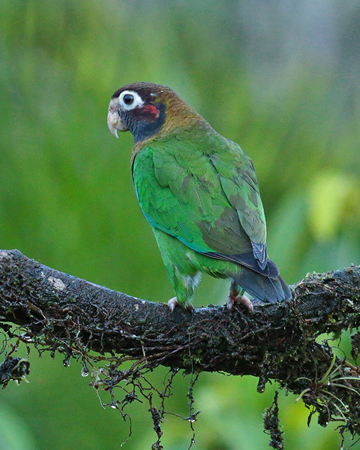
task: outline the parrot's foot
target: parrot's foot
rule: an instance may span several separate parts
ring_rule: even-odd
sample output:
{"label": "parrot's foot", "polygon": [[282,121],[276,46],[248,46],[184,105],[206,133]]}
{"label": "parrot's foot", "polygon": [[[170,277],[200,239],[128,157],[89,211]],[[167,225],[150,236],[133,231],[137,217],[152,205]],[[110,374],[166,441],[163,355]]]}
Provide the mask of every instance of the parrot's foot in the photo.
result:
{"label": "parrot's foot", "polygon": [[168,305],[171,311],[172,312],[173,312],[176,306],[180,306],[185,309],[189,311],[193,311],[194,309],[194,307],[190,304],[185,307],[177,300],[177,297],[173,297],[168,301]]}
{"label": "parrot's foot", "polygon": [[244,295],[240,296],[235,295],[231,291],[226,304],[228,309],[230,310],[233,308],[234,304],[238,303],[242,304],[247,308],[250,313],[253,313],[254,311],[253,305],[250,299]]}

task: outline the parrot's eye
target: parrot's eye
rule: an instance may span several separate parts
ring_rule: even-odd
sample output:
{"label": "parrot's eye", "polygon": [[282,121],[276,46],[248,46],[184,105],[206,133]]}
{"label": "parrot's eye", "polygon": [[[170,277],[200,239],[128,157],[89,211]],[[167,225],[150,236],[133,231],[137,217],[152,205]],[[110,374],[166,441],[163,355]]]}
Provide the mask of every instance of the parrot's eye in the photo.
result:
{"label": "parrot's eye", "polygon": [[128,105],[132,104],[134,100],[134,97],[130,94],[126,94],[123,98],[124,103]]}
{"label": "parrot's eye", "polygon": [[126,90],[121,93],[119,97],[119,103],[122,108],[123,109],[127,110],[131,110],[144,104],[144,102],[140,96],[137,92],[133,91]]}

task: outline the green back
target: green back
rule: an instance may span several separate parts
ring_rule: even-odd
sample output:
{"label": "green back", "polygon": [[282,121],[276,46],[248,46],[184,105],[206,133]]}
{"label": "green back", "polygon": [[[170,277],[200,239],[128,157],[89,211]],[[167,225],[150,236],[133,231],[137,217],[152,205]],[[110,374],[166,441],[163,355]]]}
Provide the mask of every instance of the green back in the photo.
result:
{"label": "green back", "polygon": [[211,253],[211,257],[236,256],[235,260],[251,267],[260,263],[261,271],[266,263],[266,229],[265,218],[253,164],[249,158],[238,145],[224,138],[214,131],[195,129],[180,134],[156,139],[146,146],[136,155],[133,165],[133,177],[136,191],[142,211],[151,225],[175,237],[193,250],[203,253]]}

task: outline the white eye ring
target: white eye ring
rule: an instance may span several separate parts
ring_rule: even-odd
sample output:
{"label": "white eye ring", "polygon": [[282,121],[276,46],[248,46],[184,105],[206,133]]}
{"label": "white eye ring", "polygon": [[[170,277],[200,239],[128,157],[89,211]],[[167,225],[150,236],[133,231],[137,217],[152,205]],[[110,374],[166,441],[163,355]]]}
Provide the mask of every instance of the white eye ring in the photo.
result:
{"label": "white eye ring", "polygon": [[119,103],[122,109],[125,110],[132,110],[143,105],[145,103],[144,102],[138,93],[134,91],[129,90],[125,90],[120,94],[119,99]]}

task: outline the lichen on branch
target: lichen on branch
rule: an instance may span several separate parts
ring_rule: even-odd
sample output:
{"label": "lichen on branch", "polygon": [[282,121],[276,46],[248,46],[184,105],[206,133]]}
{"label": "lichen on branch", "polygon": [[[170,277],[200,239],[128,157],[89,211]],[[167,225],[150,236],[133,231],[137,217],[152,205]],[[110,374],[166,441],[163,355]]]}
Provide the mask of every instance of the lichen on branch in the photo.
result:
{"label": "lichen on branch", "polygon": [[[267,380],[276,380],[283,389],[295,393],[313,413],[317,411],[319,424],[325,425],[332,420],[343,420],[343,430],[347,429],[353,434],[360,434],[360,374],[355,361],[336,358],[326,339],[318,343],[318,337],[324,333],[333,333],[338,336],[345,330],[355,330],[360,324],[360,267],[355,266],[329,273],[308,275],[293,288],[294,300],[285,303],[255,305],[253,315],[239,305],[229,311],[224,306],[211,306],[191,312],[176,308],[173,314],[166,305],[147,301],[116,292],[47,267],[22,255],[19,251],[0,251],[0,320],[7,335],[24,341],[28,345],[34,344],[39,351],[61,352],[66,362],[71,356],[81,360],[86,371],[90,361],[108,361],[108,368],[96,381],[112,393],[112,387],[123,380],[136,380],[137,376],[160,365],[167,366],[172,374],[180,368],[191,374],[219,371],[235,375],[251,375],[259,378],[258,390],[263,390]],[[352,335],[352,358],[356,360],[360,343],[359,334]],[[10,330],[9,322],[22,329],[21,335]],[[128,367],[125,371],[119,367],[126,362]],[[127,402],[133,401],[130,391]],[[114,407],[120,407],[113,397]]]}

